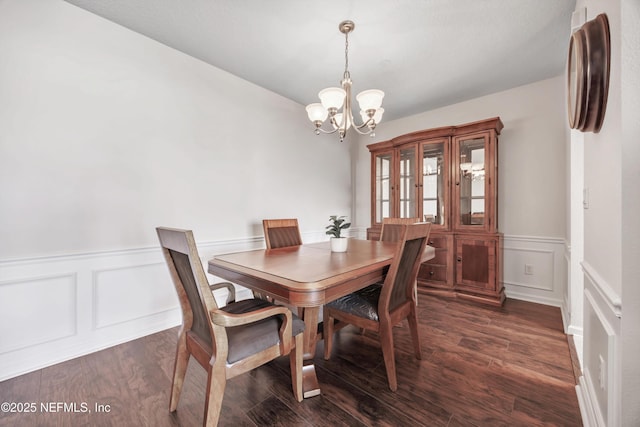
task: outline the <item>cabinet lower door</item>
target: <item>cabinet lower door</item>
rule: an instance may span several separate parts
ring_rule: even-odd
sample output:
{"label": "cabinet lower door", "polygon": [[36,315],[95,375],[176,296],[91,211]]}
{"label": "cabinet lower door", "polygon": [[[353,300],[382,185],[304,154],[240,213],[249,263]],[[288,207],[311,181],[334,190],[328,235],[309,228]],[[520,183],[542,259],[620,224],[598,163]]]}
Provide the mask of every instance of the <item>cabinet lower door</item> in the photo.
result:
{"label": "cabinet lower door", "polygon": [[456,289],[484,295],[495,295],[499,290],[499,285],[497,279],[496,271],[498,263],[497,255],[498,247],[498,239],[489,237],[459,236],[456,239]]}

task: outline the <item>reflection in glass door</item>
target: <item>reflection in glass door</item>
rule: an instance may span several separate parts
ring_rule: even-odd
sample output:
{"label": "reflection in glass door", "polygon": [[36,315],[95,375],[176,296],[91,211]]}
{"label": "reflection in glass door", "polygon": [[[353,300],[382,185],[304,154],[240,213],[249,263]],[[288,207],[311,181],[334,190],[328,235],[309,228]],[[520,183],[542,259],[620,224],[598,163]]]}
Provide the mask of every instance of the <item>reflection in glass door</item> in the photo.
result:
{"label": "reflection in glass door", "polygon": [[460,184],[460,216],[459,220],[461,225],[483,225],[485,220],[485,182],[484,178],[485,174],[485,140],[483,137],[474,139],[461,141],[459,146]]}
{"label": "reflection in glass door", "polygon": [[409,218],[417,216],[416,207],[416,161],[415,148],[400,150],[399,169],[400,174],[399,191],[399,203],[400,211],[399,213],[401,218]]}
{"label": "reflection in glass door", "polygon": [[382,222],[382,218],[391,216],[390,208],[391,206],[391,183],[392,161],[392,153],[383,153],[375,157],[375,192],[375,202],[376,222],[380,223]]}
{"label": "reflection in glass door", "polygon": [[436,144],[425,144],[423,149],[422,170],[422,212],[424,221],[440,225],[444,225],[445,211],[444,188],[444,143],[438,143]]}

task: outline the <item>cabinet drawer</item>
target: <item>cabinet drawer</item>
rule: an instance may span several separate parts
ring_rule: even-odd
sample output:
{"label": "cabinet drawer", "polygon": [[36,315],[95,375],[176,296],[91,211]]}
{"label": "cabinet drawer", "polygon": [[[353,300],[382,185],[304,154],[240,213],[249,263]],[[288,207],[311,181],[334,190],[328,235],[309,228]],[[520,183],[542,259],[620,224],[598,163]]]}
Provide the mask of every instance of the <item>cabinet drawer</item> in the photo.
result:
{"label": "cabinet drawer", "polygon": [[419,271],[419,278],[423,280],[436,281],[447,282],[447,267],[444,265],[438,265],[422,264]]}
{"label": "cabinet drawer", "polygon": [[437,236],[431,235],[428,240],[428,245],[433,247],[436,248],[447,248],[447,237],[445,236]]}

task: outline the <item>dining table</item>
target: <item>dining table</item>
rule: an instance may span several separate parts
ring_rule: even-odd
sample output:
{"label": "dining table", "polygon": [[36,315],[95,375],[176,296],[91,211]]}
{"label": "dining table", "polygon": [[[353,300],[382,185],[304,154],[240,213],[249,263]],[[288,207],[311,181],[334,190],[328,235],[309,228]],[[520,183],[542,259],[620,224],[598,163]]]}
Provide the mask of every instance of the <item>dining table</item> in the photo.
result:
{"label": "dining table", "polygon": [[[319,316],[322,306],[343,296],[375,283],[383,282],[387,271],[393,260],[399,243],[349,238],[347,252],[331,252],[329,241],[318,242],[274,249],[261,249],[217,255],[208,261],[208,272],[213,275],[265,295],[280,303],[295,307],[305,324],[304,339],[303,394],[305,398],[320,395],[320,389],[313,361],[316,351],[316,344],[322,337],[322,325],[319,321]],[[433,258],[435,254],[434,247],[427,246],[423,254],[423,261]]]}

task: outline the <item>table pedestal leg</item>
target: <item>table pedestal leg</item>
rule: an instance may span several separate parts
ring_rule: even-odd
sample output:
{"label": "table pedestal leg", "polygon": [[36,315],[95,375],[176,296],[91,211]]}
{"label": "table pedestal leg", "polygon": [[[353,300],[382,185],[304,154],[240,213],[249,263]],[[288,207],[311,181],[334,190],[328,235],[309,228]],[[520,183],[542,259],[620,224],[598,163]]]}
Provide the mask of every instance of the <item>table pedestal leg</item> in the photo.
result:
{"label": "table pedestal leg", "polygon": [[306,360],[305,359],[302,370],[303,382],[303,397],[308,398],[322,394],[318,382],[315,370],[315,367],[312,361]]}
{"label": "table pedestal leg", "polygon": [[304,307],[302,315],[305,324],[304,339],[304,357],[302,373],[303,377],[303,397],[308,398],[322,394],[321,393],[313,361],[316,351],[318,321],[319,307]]}

